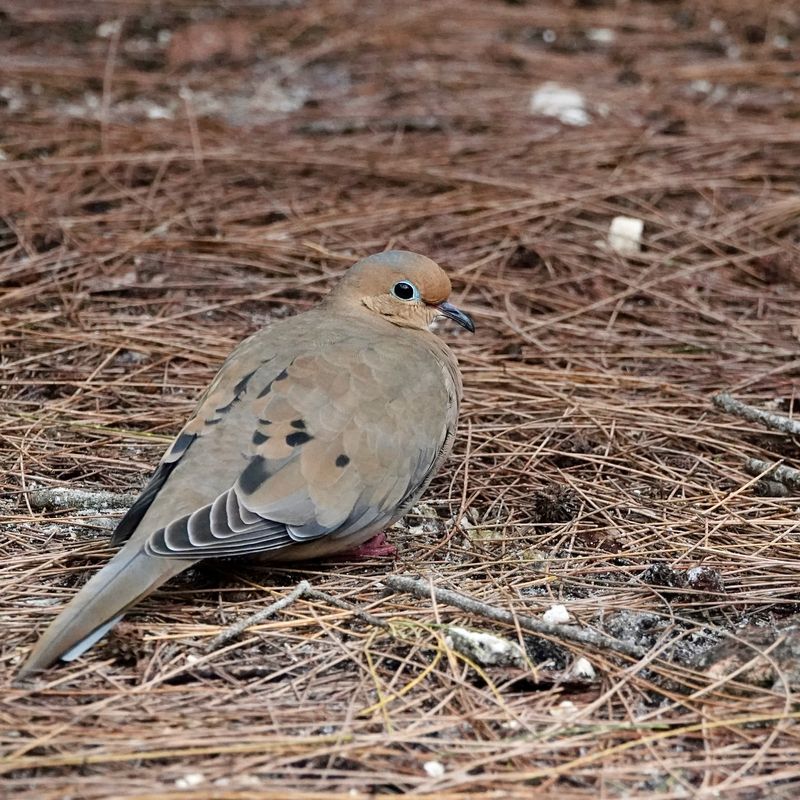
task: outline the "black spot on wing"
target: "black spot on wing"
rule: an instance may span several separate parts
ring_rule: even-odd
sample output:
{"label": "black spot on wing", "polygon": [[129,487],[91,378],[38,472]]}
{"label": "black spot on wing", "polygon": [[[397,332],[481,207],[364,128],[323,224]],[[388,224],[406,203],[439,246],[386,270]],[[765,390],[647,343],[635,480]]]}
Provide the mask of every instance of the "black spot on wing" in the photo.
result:
{"label": "black spot on wing", "polygon": [[224,406],[216,408],[215,413],[223,415],[227,414],[231,409],[236,402],[238,398],[234,397],[229,403]]}
{"label": "black spot on wing", "polygon": [[256,370],[253,370],[242,378],[234,387],[234,395],[238,398],[245,390],[250,380],[254,374]]}
{"label": "black spot on wing", "polygon": [[244,493],[250,495],[254,493],[270,476],[263,456],[257,455],[251,458],[250,462],[241,475],[239,479],[239,485]]}
{"label": "black spot on wing", "polygon": [[252,443],[257,446],[262,444],[266,442],[270,438],[268,435],[264,434],[259,431],[255,431],[252,437]]}
{"label": "black spot on wing", "polygon": [[216,413],[223,415],[230,411],[233,406],[240,398],[245,391],[256,370],[255,369],[241,378],[235,385],[233,389],[233,396],[230,402],[224,406],[217,408]]}
{"label": "black spot on wing", "polygon": [[287,369],[283,369],[273,380],[266,384],[266,386],[258,393],[257,398],[262,398],[268,394],[271,390],[272,385],[275,381],[279,381],[283,380],[288,377],[288,373]]}
{"label": "black spot on wing", "polygon": [[302,419],[297,419],[290,422],[291,427],[300,430],[304,430],[306,427],[305,421]]}
{"label": "black spot on wing", "polygon": [[304,444],[314,438],[304,431],[297,431],[286,436],[285,440],[287,445],[291,447],[295,447]]}
{"label": "black spot on wing", "polygon": [[335,461],[336,466],[342,468],[348,465],[351,459],[345,454],[340,454]]}

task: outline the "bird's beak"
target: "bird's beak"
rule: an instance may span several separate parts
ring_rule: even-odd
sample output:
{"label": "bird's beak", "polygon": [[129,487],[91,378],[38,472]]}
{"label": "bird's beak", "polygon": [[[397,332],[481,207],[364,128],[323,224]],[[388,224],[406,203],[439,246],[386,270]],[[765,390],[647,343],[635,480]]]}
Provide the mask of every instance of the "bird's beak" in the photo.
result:
{"label": "bird's beak", "polygon": [[448,302],[442,302],[436,307],[440,313],[449,318],[472,333],[475,331],[475,326],[471,317],[466,313],[462,311],[452,304]]}

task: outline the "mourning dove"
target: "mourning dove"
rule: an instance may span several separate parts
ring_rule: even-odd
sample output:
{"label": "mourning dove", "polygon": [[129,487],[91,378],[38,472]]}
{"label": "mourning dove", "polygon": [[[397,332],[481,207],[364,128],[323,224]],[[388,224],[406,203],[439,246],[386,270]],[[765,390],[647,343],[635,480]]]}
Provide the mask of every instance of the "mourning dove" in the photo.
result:
{"label": "mourning dove", "polygon": [[448,276],[433,260],[408,251],[387,251],[356,262],[318,308],[275,322],[241,343],[229,356],[140,495],[113,532],[112,544],[125,544],[109,563],[88,581],[45,632],[22,667],[19,678],[41,670],[59,659],[68,661],[78,657],[119,621],[125,611],[170,578],[203,559],[237,557],[273,561],[298,561],[354,548],[399,519],[418,499],[452,448],[461,394],[461,380],[456,359],[447,346],[429,331],[429,324],[441,314],[473,332],[472,319],[447,301],[451,287]]}

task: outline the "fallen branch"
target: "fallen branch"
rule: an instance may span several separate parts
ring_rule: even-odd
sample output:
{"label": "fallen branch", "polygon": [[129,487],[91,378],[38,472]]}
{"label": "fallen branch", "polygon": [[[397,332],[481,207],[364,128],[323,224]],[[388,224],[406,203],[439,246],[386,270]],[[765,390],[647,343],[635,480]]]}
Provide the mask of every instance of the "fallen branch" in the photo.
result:
{"label": "fallen branch", "polygon": [[52,488],[42,488],[31,490],[28,495],[31,508],[38,510],[63,509],[70,508],[85,510],[109,510],[124,509],[132,505],[138,495],[133,493],[124,493],[120,494],[103,490],[88,490],[59,487]]}
{"label": "fallen branch", "polygon": [[745,463],[745,471],[749,474],[755,476],[761,476],[770,483],[778,482],[778,484],[796,490],[800,490],[800,470],[779,464],[772,464],[769,462],[754,458],[750,458]]}
{"label": "fallen branch", "polygon": [[282,610],[303,597],[322,601],[341,609],[349,611],[366,622],[377,627],[388,628],[388,623],[360,609],[353,605],[314,588],[307,580],[302,580],[289,594],[273,603],[267,607],[232,624],[213,639],[209,643],[205,649],[207,653],[218,649],[239,636],[247,629],[264,622]]}
{"label": "fallen branch", "polygon": [[736,399],[728,393],[722,392],[712,398],[713,403],[722,410],[749,421],[762,424],[768,428],[793,435],[800,435],[800,422],[783,415],[769,412],[751,405],[746,404]]}
{"label": "fallen branch", "polygon": [[206,653],[215,650],[238,637],[248,628],[266,621],[279,611],[290,605],[300,598],[311,588],[308,581],[302,580],[290,593],[267,607],[231,625],[214,638],[206,647]]}
{"label": "fallen branch", "polygon": [[789,488],[780,482],[766,479],[762,479],[756,483],[756,493],[768,497],[787,497],[791,495]]}
{"label": "fallen branch", "polygon": [[580,644],[604,651],[610,651],[638,659],[647,655],[644,649],[598,632],[580,629],[572,626],[549,623],[524,615],[514,614],[504,609],[480,601],[455,591],[433,587],[429,582],[405,576],[391,576],[384,579],[383,583],[393,591],[407,593],[422,599],[429,599],[433,596],[439,602],[453,606],[470,613],[512,625],[516,623],[524,630],[558,639]]}

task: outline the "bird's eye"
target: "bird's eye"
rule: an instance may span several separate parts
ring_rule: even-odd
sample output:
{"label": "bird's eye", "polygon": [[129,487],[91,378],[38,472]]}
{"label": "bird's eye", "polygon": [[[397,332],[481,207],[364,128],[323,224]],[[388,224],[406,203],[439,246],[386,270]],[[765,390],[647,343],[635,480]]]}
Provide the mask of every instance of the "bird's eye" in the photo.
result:
{"label": "bird's eye", "polygon": [[404,301],[418,300],[420,296],[416,287],[411,283],[407,281],[399,281],[392,287],[391,292],[395,297]]}

